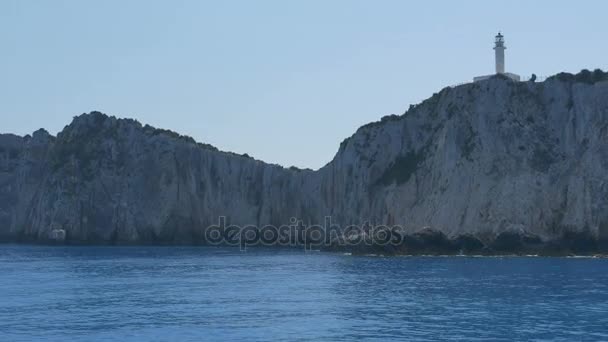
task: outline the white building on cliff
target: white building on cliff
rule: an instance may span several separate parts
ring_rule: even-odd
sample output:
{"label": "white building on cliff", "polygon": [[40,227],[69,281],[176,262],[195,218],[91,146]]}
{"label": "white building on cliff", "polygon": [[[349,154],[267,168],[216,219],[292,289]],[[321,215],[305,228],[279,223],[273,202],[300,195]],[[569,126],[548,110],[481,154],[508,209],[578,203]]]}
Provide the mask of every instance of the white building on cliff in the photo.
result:
{"label": "white building on cliff", "polygon": [[[504,36],[499,32],[495,39],[495,48],[494,46],[495,54],[495,62],[496,74],[501,74],[510,78],[516,81],[520,81],[520,76],[516,74],[505,72],[505,51],[506,47],[505,45]],[[475,82],[484,80],[489,78],[495,75],[488,75],[484,76],[474,77]]]}

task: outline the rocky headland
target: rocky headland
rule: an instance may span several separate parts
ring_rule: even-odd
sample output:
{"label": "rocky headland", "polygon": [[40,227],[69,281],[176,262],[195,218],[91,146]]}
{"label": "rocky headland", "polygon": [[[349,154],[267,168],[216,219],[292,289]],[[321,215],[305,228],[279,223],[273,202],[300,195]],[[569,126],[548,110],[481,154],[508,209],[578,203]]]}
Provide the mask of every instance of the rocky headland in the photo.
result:
{"label": "rocky headland", "polygon": [[214,148],[173,132],[151,127],[130,119],[118,119],[95,111],[78,116],[55,137],[42,129],[26,136],[0,134],[0,240],[7,242],[85,244],[207,244],[204,228],[216,224],[221,215],[232,225],[285,225],[294,217],[308,224],[322,224],[328,215],[340,227],[368,222],[374,225],[400,226],[403,239],[398,245],[331,245],[324,248],[366,253],[401,254],[600,254],[608,252],[608,74],[598,70],[574,75],[562,73],[541,82],[515,82],[500,75],[484,81],[444,89],[418,105],[411,106],[403,115],[391,115],[359,128],[355,134],[343,141],[333,160],[317,171],[286,168]]}

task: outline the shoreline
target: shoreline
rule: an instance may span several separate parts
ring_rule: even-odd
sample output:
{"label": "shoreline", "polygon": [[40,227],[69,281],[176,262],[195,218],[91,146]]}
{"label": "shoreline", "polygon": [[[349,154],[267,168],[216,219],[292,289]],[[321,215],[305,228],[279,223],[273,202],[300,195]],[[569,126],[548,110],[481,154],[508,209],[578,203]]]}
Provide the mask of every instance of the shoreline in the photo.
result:
{"label": "shoreline", "polygon": [[232,250],[246,253],[250,250],[257,251],[266,251],[279,252],[283,251],[296,252],[300,251],[304,253],[323,253],[348,256],[361,257],[370,257],[393,258],[403,257],[416,258],[557,258],[580,259],[608,259],[608,253],[587,253],[583,254],[567,253],[543,253],[505,252],[493,253],[489,251],[485,253],[447,253],[433,252],[429,251],[416,253],[384,253],[380,251],[375,252],[369,251],[357,251],[350,249],[322,248],[306,247],[302,245],[298,246],[271,246],[251,245],[244,248],[237,246],[184,243],[180,244],[158,243],[140,244],[130,243],[113,244],[107,243],[59,243],[37,242],[20,242],[0,241],[0,248],[5,247],[46,247],[61,248],[65,247],[70,248],[146,248],[201,248],[223,250]]}

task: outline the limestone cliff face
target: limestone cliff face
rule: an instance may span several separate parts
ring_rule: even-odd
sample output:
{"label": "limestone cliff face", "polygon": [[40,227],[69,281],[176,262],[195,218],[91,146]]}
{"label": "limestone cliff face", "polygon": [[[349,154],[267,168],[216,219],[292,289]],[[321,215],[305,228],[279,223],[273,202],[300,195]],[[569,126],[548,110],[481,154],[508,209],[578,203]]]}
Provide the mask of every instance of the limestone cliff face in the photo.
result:
{"label": "limestone cliff face", "polygon": [[0,142],[3,150],[0,227],[3,237],[34,241],[47,239],[53,230],[65,230],[68,241],[97,243],[110,242],[202,242],[202,228],[217,222],[219,216],[227,216],[231,223],[248,224],[288,222],[290,215],[300,217],[307,208],[314,208],[314,203],[306,207],[300,193],[310,180],[310,171],[291,170],[257,161],[245,156],[221,152],[210,146],[196,143],[190,138],[180,136],[172,132],[145,127],[133,120],[122,120],[95,112],[79,116],[55,138],[41,131],[27,138],[5,135]]}
{"label": "limestone cliff face", "polygon": [[608,235],[608,82],[574,82],[563,75],[541,83],[516,83],[500,78],[444,90],[400,117],[388,117],[381,122],[365,126],[343,144],[335,160],[322,170],[324,185],[336,192],[333,203],[334,214],[344,220],[370,217],[378,222],[405,224],[413,229],[428,226],[452,236],[468,233],[487,240],[502,232],[531,233],[545,240],[561,238],[565,232],[587,233],[599,239]]}
{"label": "limestone cliff face", "polygon": [[360,128],[354,135],[344,141],[334,159],[318,171],[287,169],[235,154],[222,152],[171,132],[144,126],[133,120],[118,119],[95,112],[78,116],[56,138],[41,130],[29,136],[0,135],[0,237],[5,240],[46,241],[56,230],[64,230],[67,242],[114,243],[203,243],[202,228],[217,222],[219,216],[226,216],[229,222],[242,225],[287,224],[292,216],[310,223],[322,223],[325,216],[332,216],[334,223],[342,225],[366,222],[401,225],[413,232],[427,226],[452,238],[467,234],[489,243],[504,233],[532,235],[543,241],[559,239],[570,233],[582,233],[597,240],[608,239],[608,80],[605,73],[575,75],[561,74],[542,83],[516,82],[500,77],[481,82],[445,89],[400,116],[389,116]]}

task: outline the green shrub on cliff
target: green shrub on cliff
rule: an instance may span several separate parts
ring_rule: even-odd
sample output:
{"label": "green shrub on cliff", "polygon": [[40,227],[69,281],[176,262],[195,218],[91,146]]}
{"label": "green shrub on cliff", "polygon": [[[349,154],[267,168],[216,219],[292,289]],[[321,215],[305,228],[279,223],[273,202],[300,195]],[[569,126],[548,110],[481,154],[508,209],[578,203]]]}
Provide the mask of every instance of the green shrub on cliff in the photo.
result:
{"label": "green shrub on cliff", "polygon": [[548,78],[548,80],[555,79],[566,82],[579,82],[588,84],[592,84],[604,81],[608,81],[608,72],[605,72],[600,69],[596,69],[592,72],[586,69],[576,74],[567,73],[563,72],[556,75]]}

